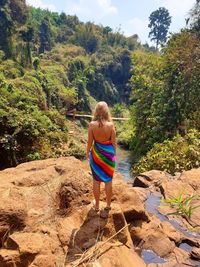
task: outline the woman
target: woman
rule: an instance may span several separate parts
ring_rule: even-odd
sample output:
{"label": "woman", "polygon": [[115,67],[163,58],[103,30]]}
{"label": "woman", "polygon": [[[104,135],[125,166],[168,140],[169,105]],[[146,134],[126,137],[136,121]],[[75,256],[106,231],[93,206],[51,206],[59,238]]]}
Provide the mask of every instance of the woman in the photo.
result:
{"label": "woman", "polygon": [[109,210],[111,205],[112,189],[112,180],[114,172],[115,165],[116,145],[116,134],[107,103],[105,102],[99,102],[96,106],[94,114],[93,121],[89,125],[88,134],[87,153],[86,158],[90,161],[90,165],[93,177],[93,192],[95,200],[95,209],[98,213],[99,209],[100,187],[100,182],[105,182],[106,199],[107,205],[104,209]]}

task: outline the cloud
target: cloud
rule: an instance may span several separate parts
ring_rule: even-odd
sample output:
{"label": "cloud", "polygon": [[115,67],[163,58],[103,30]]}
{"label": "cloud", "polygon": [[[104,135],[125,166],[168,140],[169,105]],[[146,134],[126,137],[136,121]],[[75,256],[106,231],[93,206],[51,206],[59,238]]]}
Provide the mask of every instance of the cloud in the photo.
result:
{"label": "cloud", "polygon": [[83,17],[89,20],[94,20],[99,19],[105,17],[109,15],[114,15],[118,13],[117,7],[112,4],[111,1],[112,0],[80,0],[76,1],[72,0],[71,1],[67,1],[66,9],[66,13],[74,15],[75,14],[78,16]]}
{"label": "cloud", "polygon": [[126,36],[130,36],[134,34],[139,34],[139,38],[140,38],[142,42],[144,42],[148,40],[148,30],[149,32],[148,25],[148,20],[143,20],[137,17],[134,17],[134,18],[128,21],[124,26],[125,26],[124,28],[126,29],[124,33],[125,33]]}
{"label": "cloud", "polygon": [[56,7],[52,4],[46,4],[42,1],[44,0],[28,0],[26,1],[28,5],[35,6],[33,7],[39,8],[39,7],[43,9],[47,9],[53,11],[57,10],[56,9]]}
{"label": "cloud", "polygon": [[189,12],[190,9],[194,6],[195,2],[195,0],[154,0],[160,5],[158,6],[166,7],[169,11],[172,16],[181,17],[182,17],[186,16]]}

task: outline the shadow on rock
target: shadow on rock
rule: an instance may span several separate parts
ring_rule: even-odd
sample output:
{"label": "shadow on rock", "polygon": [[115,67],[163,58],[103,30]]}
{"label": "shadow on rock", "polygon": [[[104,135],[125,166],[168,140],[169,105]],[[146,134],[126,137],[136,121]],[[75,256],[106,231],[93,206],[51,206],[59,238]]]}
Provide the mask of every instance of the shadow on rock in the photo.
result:
{"label": "shadow on rock", "polygon": [[[67,255],[66,257],[66,261],[69,262],[73,261],[79,258],[81,253],[82,254],[88,249],[93,246],[99,241],[101,241],[102,237],[106,234],[106,235],[110,233],[109,227],[106,227],[108,220],[109,216],[109,212],[107,212],[107,215],[102,213],[103,211],[99,213],[97,213],[92,207],[88,212],[83,224],[81,225],[79,229],[75,229],[73,230],[70,238],[70,242]],[[103,214],[103,218],[102,219],[101,214]]]}

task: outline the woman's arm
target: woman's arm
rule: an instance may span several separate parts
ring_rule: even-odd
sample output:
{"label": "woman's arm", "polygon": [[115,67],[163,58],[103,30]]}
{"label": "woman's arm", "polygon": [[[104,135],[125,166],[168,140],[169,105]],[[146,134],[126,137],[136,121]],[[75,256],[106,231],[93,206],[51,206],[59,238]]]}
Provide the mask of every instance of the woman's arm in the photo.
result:
{"label": "woman's arm", "polygon": [[116,131],[114,125],[112,125],[111,139],[111,143],[113,144],[115,152],[115,156],[116,154],[117,143],[116,140]]}
{"label": "woman's arm", "polygon": [[88,130],[88,136],[87,147],[86,158],[89,159],[89,154],[93,141],[94,137],[93,139],[92,127],[90,122]]}

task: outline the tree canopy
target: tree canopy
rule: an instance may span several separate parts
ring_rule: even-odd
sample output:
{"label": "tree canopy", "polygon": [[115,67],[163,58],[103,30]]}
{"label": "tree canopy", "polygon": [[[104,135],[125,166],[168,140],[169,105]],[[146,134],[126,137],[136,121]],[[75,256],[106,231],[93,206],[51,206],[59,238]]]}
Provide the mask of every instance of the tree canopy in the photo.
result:
{"label": "tree canopy", "polygon": [[149,20],[150,21],[148,26],[150,29],[149,35],[150,39],[156,43],[156,48],[158,48],[158,46],[165,43],[167,39],[167,36],[168,32],[171,22],[171,17],[168,10],[166,8],[162,7],[159,8],[159,9],[151,13]]}

